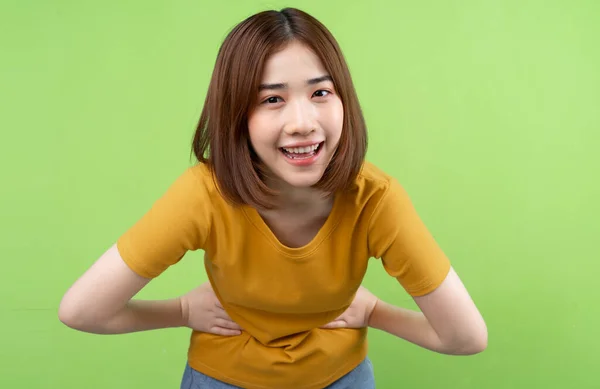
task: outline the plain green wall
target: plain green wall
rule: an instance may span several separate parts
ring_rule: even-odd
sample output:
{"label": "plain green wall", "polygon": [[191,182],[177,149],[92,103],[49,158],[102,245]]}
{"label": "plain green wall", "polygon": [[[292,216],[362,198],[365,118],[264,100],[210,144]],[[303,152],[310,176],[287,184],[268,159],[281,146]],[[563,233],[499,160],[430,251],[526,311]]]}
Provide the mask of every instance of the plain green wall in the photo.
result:
{"label": "plain green wall", "polygon": [[[305,9],[323,21],[337,37],[349,61],[370,130],[369,159],[397,177],[409,191],[421,215],[458,270],[488,323],[489,349],[473,358],[437,355],[376,331],[371,331],[371,352],[379,388],[588,388],[600,387],[596,370],[600,360],[598,292],[600,167],[600,3],[595,1],[366,1],[246,2],[186,0],[104,2],[3,0],[0,6],[0,153],[2,172],[0,207],[2,270],[0,274],[0,388],[176,388],[184,366],[189,332],[181,329],[117,336],[98,336],[71,331],[58,321],[57,308],[64,291],[122,232],[141,216],[189,162],[189,145],[219,45],[230,27],[255,11],[292,5]],[[205,280],[200,253],[193,253],[142,292],[143,298],[165,298],[181,294]],[[414,307],[404,290],[374,260],[364,284],[387,301]]]}

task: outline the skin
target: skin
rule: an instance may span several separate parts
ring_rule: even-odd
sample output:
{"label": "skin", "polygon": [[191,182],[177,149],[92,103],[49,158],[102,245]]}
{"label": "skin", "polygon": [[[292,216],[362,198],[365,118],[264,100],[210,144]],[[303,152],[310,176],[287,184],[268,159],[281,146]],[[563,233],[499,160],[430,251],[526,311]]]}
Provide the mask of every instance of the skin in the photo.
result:
{"label": "skin", "polygon": [[[274,177],[268,184],[280,190],[283,205],[278,209],[263,213],[278,235],[301,236],[300,240],[290,239],[290,244],[301,245],[315,234],[331,207],[331,201],[312,187],[321,177],[337,146],[342,129],[343,107],[330,80],[324,80],[309,85],[306,81],[328,76],[320,61],[310,50],[298,43],[293,43],[269,58],[264,71],[262,84],[286,84],[285,88],[267,88],[260,91],[259,102],[249,115],[249,131],[252,146]],[[238,335],[241,329],[229,317],[220,305],[208,283],[204,284],[182,296],[168,300],[146,301],[132,299],[150,280],[137,275],[124,262],[114,244],[71,286],[62,299],[59,309],[59,319],[68,326],[81,331],[103,334],[124,333],[182,326],[223,335]],[[325,329],[371,326],[428,349],[444,354],[465,355],[481,352],[487,347],[487,328],[480,314],[456,272],[452,269],[443,283],[430,294],[413,298],[421,312],[399,308],[380,300],[366,289],[360,288],[351,306],[339,318],[324,326]],[[286,161],[279,148],[300,141],[324,142],[318,162],[306,167],[293,166]],[[289,231],[291,225],[302,226],[300,231]],[[110,281],[110,288],[105,287]]]}
{"label": "skin", "polygon": [[[310,204],[320,193],[310,187],[319,181],[330,161],[337,147],[342,132],[344,109],[340,98],[336,93],[333,82],[322,77],[330,76],[316,55],[302,44],[294,42],[281,51],[274,54],[266,63],[261,84],[266,87],[259,92],[258,103],[249,115],[248,125],[251,144],[259,157],[276,178],[268,184],[277,187],[288,204],[297,202]],[[280,147],[306,142],[324,142],[320,152],[320,159],[310,166],[294,166],[286,161],[284,154],[280,151]]]}
{"label": "skin", "polygon": [[[293,42],[281,51],[274,53],[266,62],[261,81],[261,87],[255,105],[249,114],[248,126],[251,146],[270,172],[267,184],[280,192],[280,206],[273,210],[258,210],[262,217],[282,243],[292,247],[300,247],[311,240],[325,221],[331,209],[333,201],[331,197],[327,197],[313,187],[321,178],[338,145],[343,126],[344,109],[330,76],[317,56],[308,48],[297,42]],[[322,143],[317,160],[309,166],[296,166],[290,163],[280,148],[309,143]]]}

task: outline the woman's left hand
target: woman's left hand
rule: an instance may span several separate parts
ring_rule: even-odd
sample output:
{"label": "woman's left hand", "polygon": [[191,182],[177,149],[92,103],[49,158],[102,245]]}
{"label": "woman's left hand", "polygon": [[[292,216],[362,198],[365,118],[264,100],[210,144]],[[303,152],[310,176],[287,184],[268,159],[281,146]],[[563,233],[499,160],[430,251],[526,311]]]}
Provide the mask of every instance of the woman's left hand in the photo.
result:
{"label": "woman's left hand", "polygon": [[379,299],[364,287],[360,286],[353,301],[343,314],[331,322],[321,327],[322,328],[358,328],[367,327],[372,313]]}

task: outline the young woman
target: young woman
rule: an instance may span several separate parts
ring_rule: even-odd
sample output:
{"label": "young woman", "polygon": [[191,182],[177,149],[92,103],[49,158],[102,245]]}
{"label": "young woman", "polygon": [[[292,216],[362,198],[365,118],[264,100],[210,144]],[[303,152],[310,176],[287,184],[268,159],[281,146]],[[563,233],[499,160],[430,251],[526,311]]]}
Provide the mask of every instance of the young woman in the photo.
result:
{"label": "young woman", "polygon": [[[181,174],[159,200],[66,292],[59,310],[60,319],[71,328],[94,333],[123,333],[186,325],[193,330],[182,388],[374,388],[373,370],[367,355],[366,330],[369,325],[434,351],[449,354],[474,354],[486,348],[487,334],[485,323],[448,260],[417,215],[405,191],[397,181],[364,159],[367,141],[366,128],[346,62],[334,38],[320,22],[295,8],[258,13],[237,25],[226,38],[218,54],[203,111],[192,143],[198,162]],[[142,301],[132,298],[150,281],[183,258],[187,251],[203,249],[209,282],[181,297],[162,301]],[[384,303],[360,286],[370,257],[380,259],[387,272],[414,298],[421,312],[409,311]]]}

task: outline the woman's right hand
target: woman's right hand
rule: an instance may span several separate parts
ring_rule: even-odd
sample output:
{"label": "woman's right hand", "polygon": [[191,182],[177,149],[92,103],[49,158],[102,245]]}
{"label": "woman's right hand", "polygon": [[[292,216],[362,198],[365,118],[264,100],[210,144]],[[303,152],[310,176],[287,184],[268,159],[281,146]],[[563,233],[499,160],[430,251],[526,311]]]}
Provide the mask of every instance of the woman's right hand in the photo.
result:
{"label": "woman's right hand", "polygon": [[187,293],[181,297],[182,312],[184,320],[187,326],[197,331],[219,335],[228,336],[233,336],[241,334],[241,327],[231,319],[217,298],[209,281],[205,283]]}

